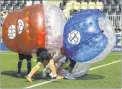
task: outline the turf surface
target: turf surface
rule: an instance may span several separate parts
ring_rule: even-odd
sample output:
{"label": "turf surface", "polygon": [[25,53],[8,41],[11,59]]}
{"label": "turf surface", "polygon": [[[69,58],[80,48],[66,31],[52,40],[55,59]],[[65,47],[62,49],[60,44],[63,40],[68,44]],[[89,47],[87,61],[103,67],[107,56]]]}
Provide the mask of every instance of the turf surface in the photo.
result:
{"label": "turf surface", "polygon": [[[121,86],[121,72],[120,68],[121,66],[121,62],[119,62],[114,64],[113,64],[100,68],[91,71],[90,70],[88,74],[83,77],[82,77],[77,80],[60,80],[46,84],[42,85],[40,85],[34,88],[120,88]],[[17,67],[18,55],[16,53],[10,52],[2,52],[1,55],[1,59],[2,59],[0,63],[1,63],[1,67],[0,67],[2,71],[1,74],[1,88],[24,88],[35,84],[42,83],[49,80],[44,79],[40,79],[39,71],[37,74],[35,78],[36,79],[32,81],[34,82],[32,83],[27,82],[25,78],[26,72],[26,60],[23,61],[22,70],[22,75],[21,77],[17,77]],[[91,65],[91,68],[102,65],[110,63],[121,59],[121,54],[118,52],[112,52],[112,53],[108,55],[105,59],[106,60],[100,61],[102,62],[95,63]],[[33,67],[36,63],[36,60],[35,62],[36,57],[34,56],[33,55],[32,63]]]}

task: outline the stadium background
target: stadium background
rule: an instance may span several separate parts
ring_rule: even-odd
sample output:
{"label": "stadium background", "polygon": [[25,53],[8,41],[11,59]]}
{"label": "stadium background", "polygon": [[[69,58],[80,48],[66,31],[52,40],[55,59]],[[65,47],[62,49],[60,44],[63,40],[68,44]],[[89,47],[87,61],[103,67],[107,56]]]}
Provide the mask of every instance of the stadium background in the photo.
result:
{"label": "stadium background", "polygon": [[40,3],[51,3],[55,4],[62,9],[65,14],[66,18],[69,19],[72,15],[78,11],[86,9],[97,9],[103,11],[112,23],[116,32],[116,44],[113,50],[114,51],[121,51],[121,0],[1,0],[0,3],[1,8],[0,15],[0,31],[1,47],[1,51],[5,51],[8,50],[5,46],[3,42],[2,41],[1,34],[2,36],[2,25],[4,20],[8,14],[12,11],[16,9],[21,9],[27,6]]}

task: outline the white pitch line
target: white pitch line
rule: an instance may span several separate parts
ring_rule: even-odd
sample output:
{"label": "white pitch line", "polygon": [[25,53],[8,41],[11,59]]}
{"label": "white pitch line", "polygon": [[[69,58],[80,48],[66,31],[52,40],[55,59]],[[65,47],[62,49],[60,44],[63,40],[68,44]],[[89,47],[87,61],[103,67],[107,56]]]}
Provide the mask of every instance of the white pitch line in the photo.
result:
{"label": "white pitch line", "polygon": [[[114,64],[120,62],[122,60],[117,60],[119,61],[114,61],[110,63],[102,65],[95,67],[91,68],[90,71],[100,68],[111,65],[112,64]],[[56,80],[52,80],[40,83],[26,87],[23,89],[27,89],[31,88],[42,85],[55,81],[57,80],[55,79]]]}
{"label": "white pitch line", "polygon": [[113,64],[120,62],[122,60],[117,60],[119,61],[114,61],[110,63],[102,65],[95,67],[91,68],[90,71],[103,67]]}
{"label": "white pitch line", "polygon": [[30,86],[23,88],[26,89],[32,88],[37,86],[46,84],[57,80],[55,79],[52,80],[40,83]]}

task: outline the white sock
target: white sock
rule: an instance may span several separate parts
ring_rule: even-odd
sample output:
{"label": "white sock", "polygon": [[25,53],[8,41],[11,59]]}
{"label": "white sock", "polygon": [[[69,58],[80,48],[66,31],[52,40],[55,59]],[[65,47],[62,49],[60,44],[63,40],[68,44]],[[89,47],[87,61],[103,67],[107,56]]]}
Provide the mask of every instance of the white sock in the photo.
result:
{"label": "white sock", "polygon": [[57,73],[56,75],[53,75],[51,72],[50,75],[53,79],[53,77],[57,77]]}
{"label": "white sock", "polygon": [[29,77],[31,78],[31,75],[29,73],[28,76]]}

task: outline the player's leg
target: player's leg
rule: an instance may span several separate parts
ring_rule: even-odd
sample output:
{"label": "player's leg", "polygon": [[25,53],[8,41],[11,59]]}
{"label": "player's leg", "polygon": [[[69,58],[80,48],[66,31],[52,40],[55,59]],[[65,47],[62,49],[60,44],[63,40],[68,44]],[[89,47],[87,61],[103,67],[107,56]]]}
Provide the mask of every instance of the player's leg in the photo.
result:
{"label": "player's leg", "polygon": [[18,77],[21,76],[21,72],[22,62],[24,58],[24,55],[19,53],[18,56],[19,56],[18,65],[17,63],[18,69],[18,74],[17,75]]}
{"label": "player's leg", "polygon": [[24,60],[19,60],[18,63],[18,76],[22,75],[21,74],[21,72],[22,62]]}
{"label": "player's leg", "polygon": [[31,63],[31,59],[30,61],[27,61],[27,66],[28,72],[27,73],[29,74],[31,70],[31,65],[32,67]]}
{"label": "player's leg", "polygon": [[50,75],[53,79],[55,77],[56,79],[57,75],[56,70],[54,63],[54,61],[50,53],[46,50],[42,52],[40,57],[43,59],[43,64],[45,68],[44,70],[49,69],[50,69],[51,72]]}
{"label": "player's leg", "polygon": [[49,74],[51,78],[57,78],[56,68],[54,62],[54,61],[50,53],[46,50],[42,52],[40,57],[43,59],[43,63],[45,67],[45,69],[43,70],[50,69],[51,73]]}
{"label": "player's leg", "polygon": [[[52,77],[50,78],[57,79],[63,79],[64,77],[60,75],[57,75],[56,69],[53,58],[50,58],[48,65],[51,71],[50,76]],[[62,65],[61,63],[60,67]]]}
{"label": "player's leg", "polygon": [[37,53],[36,51],[37,57],[37,61],[38,63],[33,67],[31,71],[26,77],[29,82],[32,82],[31,77],[38,71],[40,67],[43,62],[45,56],[44,51],[45,53],[45,49],[44,48],[41,48],[37,49]]}
{"label": "player's leg", "polygon": [[59,60],[55,62],[56,69],[57,73],[61,78],[62,76],[62,80],[64,78],[64,74],[65,72],[63,68],[63,64],[64,65],[66,61],[66,57],[64,56],[63,56],[59,59],[57,59]]}
{"label": "player's leg", "polygon": [[70,61],[69,67],[70,67],[68,70],[69,73],[70,71],[70,74],[75,66],[76,63],[77,62],[71,59],[69,59]]}
{"label": "player's leg", "polygon": [[49,61],[48,60],[44,60],[43,62],[44,70],[43,68],[43,73],[45,73],[49,72],[50,74],[50,69],[48,65]]}
{"label": "player's leg", "polygon": [[75,66],[76,63],[77,62],[71,59],[69,59],[70,61],[69,68],[67,72],[66,73],[65,78],[68,79],[75,79],[72,75],[72,71]]}
{"label": "player's leg", "polygon": [[58,69],[63,66],[63,65],[66,61],[66,56],[63,56],[63,57],[59,59],[56,65],[57,70]]}
{"label": "player's leg", "polygon": [[[44,60],[43,65],[44,65],[44,68],[42,73],[43,78],[45,78],[48,73],[50,77],[51,76],[52,79],[53,75],[55,76],[56,79],[56,75],[58,74],[58,75],[60,75],[60,78],[62,76],[63,79],[63,76],[62,76],[62,66],[63,66],[63,64],[65,63],[65,59],[66,59],[66,57],[63,57],[57,61],[56,59],[55,66],[54,63],[52,64],[49,63],[49,62],[51,62],[51,61],[47,61],[48,59],[47,60]],[[53,69],[55,74],[51,73],[51,71],[53,71]],[[55,73],[56,70],[56,73]],[[49,66],[49,65],[51,65]],[[52,67],[52,66],[54,66]],[[52,70],[51,69],[52,68]],[[57,69],[55,70],[55,69]],[[50,58],[49,58],[50,59]],[[48,63],[49,63],[49,64]],[[53,67],[54,67],[54,68]],[[57,73],[57,74],[56,73]]]}
{"label": "player's leg", "polygon": [[56,69],[54,63],[54,61],[51,55],[47,50],[48,49],[40,49],[43,50],[39,55],[42,60],[43,58],[43,62],[48,61],[48,64],[45,66],[48,66],[51,71],[51,74],[52,78],[57,76]]}
{"label": "player's leg", "polygon": [[31,78],[39,69],[42,63],[43,59],[43,56],[42,58],[43,55],[41,55],[44,50],[45,52],[45,49],[44,48],[41,48],[37,49],[37,53],[36,51],[37,57],[37,63],[32,69],[30,73],[26,76],[27,80],[30,80],[28,81],[32,82]]}
{"label": "player's leg", "polygon": [[52,78],[56,78],[57,77],[56,68],[54,64],[54,60],[52,59],[50,59],[48,65],[51,71],[50,75]]}
{"label": "player's leg", "polygon": [[46,78],[48,74],[49,76],[50,73],[50,69],[48,65],[49,61],[45,60],[44,59],[43,64],[44,68],[41,75],[42,78]]}
{"label": "player's leg", "polygon": [[[26,77],[29,82],[32,82],[32,79],[31,79],[34,74],[38,71],[42,63],[40,62],[38,62],[37,65],[34,66],[31,71]],[[51,69],[51,68],[55,68],[51,66],[53,65],[50,63],[48,63],[49,67]],[[55,74],[54,76],[54,74],[51,76],[56,77],[58,75]],[[56,73],[56,71],[53,71],[53,73]],[[47,64],[47,63],[45,64],[46,66]],[[38,61],[40,60],[39,58]],[[52,71],[53,70],[55,69],[52,69]],[[44,61],[46,60],[42,60]],[[45,62],[43,62],[43,63],[44,63]]]}
{"label": "player's leg", "polygon": [[42,63],[40,62],[38,62],[32,69],[31,71],[26,77],[29,82],[32,82],[32,79],[31,79],[34,74],[38,71]]}
{"label": "player's leg", "polygon": [[27,66],[28,72],[27,73],[29,74],[31,70],[31,60],[32,56],[30,55],[29,54],[26,58],[27,62]]}

